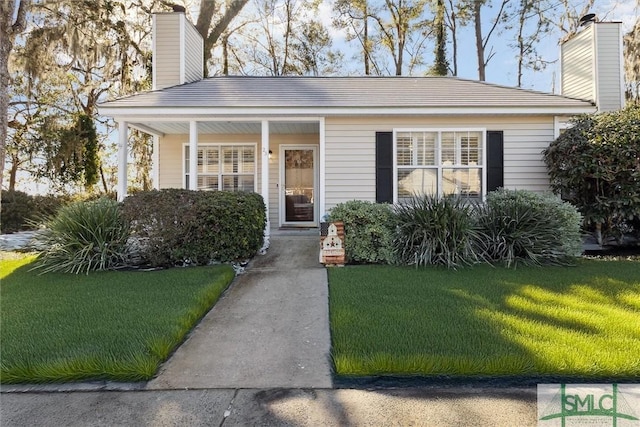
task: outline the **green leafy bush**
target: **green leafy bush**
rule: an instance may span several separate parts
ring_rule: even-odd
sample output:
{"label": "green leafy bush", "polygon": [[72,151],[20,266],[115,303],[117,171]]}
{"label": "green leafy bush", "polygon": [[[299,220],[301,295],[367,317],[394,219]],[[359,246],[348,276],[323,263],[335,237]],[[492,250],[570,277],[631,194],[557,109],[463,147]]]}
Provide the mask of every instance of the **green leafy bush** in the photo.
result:
{"label": "green leafy bush", "polygon": [[115,201],[104,198],[93,201],[83,202],[76,202],[63,207],[44,224],[44,228],[35,236],[36,244],[45,248],[38,258],[35,268],[43,273],[54,272],[81,273],[88,273],[95,270],[107,270],[125,263],[127,255],[127,241],[129,237],[129,227],[122,215],[119,204]]}
{"label": "green leafy bush", "polygon": [[582,219],[575,207],[551,194],[542,195],[530,191],[501,189],[487,194],[486,202],[477,209],[476,218],[479,229],[483,236],[478,242],[484,253],[484,257],[491,261],[503,262],[509,267],[517,263],[532,264],[565,264],[582,253],[582,240],[580,229]]}
{"label": "green leafy bush", "polygon": [[37,195],[33,196],[23,192],[17,191],[2,191],[2,203],[0,231],[3,233],[8,233],[35,228],[35,224],[43,218],[47,218],[53,215],[63,206],[71,202],[71,198],[67,196],[45,195]]}
{"label": "green leafy bush", "polygon": [[[577,207],[584,216],[586,222],[605,234],[616,234],[640,217],[640,105],[631,105],[625,109],[615,112],[579,116],[572,121],[572,126],[556,139],[544,152],[544,158],[551,180],[551,185],[554,191]],[[598,233],[598,239],[602,244],[602,236]]]}
{"label": "green leafy bush", "polygon": [[363,263],[372,263],[391,264],[395,262],[395,252],[393,246],[393,240],[396,224],[396,220],[391,205],[373,203],[365,201],[353,200],[338,205],[331,209],[328,219],[331,222],[340,221],[344,222],[345,230],[345,249],[348,262]]}
{"label": "green leafy bush", "polygon": [[171,266],[185,264],[194,264],[203,265],[215,261],[224,262],[252,257],[263,245],[266,220],[266,210],[262,196],[253,193],[216,191],[211,192],[176,189],[167,189],[158,191],[145,191],[134,194],[125,199],[123,205],[125,217],[131,224],[134,237],[141,241],[141,257],[152,266]]}
{"label": "green leafy bush", "polygon": [[476,263],[480,260],[476,251],[476,241],[478,237],[472,217],[472,205],[457,197],[438,197],[427,195],[423,196],[415,196],[407,202],[396,206],[395,210],[398,222],[397,232],[393,243],[400,261],[409,265],[423,266],[428,265],[442,265],[452,269],[463,265]]}
{"label": "green leafy bush", "polygon": [[32,196],[20,191],[2,191],[1,198],[0,229],[2,233],[10,233],[23,230],[28,228],[27,222],[32,216],[34,204]]}

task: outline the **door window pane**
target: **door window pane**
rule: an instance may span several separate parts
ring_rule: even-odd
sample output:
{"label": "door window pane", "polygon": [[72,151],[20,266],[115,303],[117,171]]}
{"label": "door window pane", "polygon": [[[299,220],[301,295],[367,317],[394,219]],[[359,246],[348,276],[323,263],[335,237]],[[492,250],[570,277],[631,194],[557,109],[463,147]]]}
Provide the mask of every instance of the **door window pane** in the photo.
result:
{"label": "door window pane", "polygon": [[314,207],[315,199],[314,189],[315,179],[314,156],[314,150],[310,149],[285,149],[284,156],[285,163],[284,167],[285,175],[285,220],[288,222],[313,222],[315,209]]}

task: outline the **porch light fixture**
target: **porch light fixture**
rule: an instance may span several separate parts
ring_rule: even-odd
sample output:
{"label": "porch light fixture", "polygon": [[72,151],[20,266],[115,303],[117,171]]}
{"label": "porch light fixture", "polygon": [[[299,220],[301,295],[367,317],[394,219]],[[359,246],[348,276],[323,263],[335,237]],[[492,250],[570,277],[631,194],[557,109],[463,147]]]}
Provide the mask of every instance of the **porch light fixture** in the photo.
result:
{"label": "porch light fixture", "polygon": [[269,159],[272,159],[272,154],[273,154],[272,150],[269,150],[268,155]]}

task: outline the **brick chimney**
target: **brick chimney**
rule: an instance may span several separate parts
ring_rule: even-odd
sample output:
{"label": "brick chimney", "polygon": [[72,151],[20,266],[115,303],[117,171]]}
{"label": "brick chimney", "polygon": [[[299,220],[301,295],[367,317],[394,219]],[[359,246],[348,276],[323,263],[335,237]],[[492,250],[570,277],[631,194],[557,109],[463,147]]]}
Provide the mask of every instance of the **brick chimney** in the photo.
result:
{"label": "brick chimney", "polygon": [[176,85],[192,82],[203,79],[203,53],[204,45],[203,40],[195,27],[186,17],[184,11],[179,10],[174,12],[153,14],[153,32],[152,36],[153,42],[153,91]]}
{"label": "brick chimney", "polygon": [[572,97],[589,100],[595,103],[599,112],[620,110],[625,104],[622,35],[622,22],[585,22],[585,26],[576,34],[561,44],[561,94]]}

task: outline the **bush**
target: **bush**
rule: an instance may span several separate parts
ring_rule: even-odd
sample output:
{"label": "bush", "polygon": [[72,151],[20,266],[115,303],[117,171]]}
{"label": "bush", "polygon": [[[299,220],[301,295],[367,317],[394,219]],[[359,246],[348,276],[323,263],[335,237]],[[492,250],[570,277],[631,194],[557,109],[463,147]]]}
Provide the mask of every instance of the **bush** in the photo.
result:
{"label": "bush", "polygon": [[395,254],[393,246],[393,239],[396,223],[395,216],[391,206],[387,204],[380,204],[363,201],[353,200],[335,206],[330,212],[328,220],[331,222],[340,221],[344,222],[345,230],[345,249],[348,262],[363,263],[372,263],[391,264],[395,262]]}
{"label": "bush", "polygon": [[479,229],[483,236],[479,241],[487,260],[503,262],[508,266],[512,266],[519,262],[527,264],[565,264],[582,253],[582,240],[580,232],[581,216],[573,206],[550,194],[543,195],[524,190],[509,190],[501,189],[488,194],[484,205],[478,207],[476,216]]}
{"label": "bush", "polygon": [[404,204],[395,207],[398,223],[394,244],[398,258],[401,262],[411,265],[421,266],[426,265],[441,265],[452,268],[477,262],[481,259],[477,256],[475,244],[478,238],[472,219],[472,206],[462,199],[455,197],[444,197],[440,198],[426,195],[414,197]]}
{"label": "bush", "polygon": [[623,110],[614,112],[579,116],[572,121],[572,125],[544,151],[544,159],[551,178],[551,185],[554,191],[570,202],[582,212],[588,225],[593,225],[598,231],[598,240],[602,244],[602,236],[599,232],[613,234],[620,238],[620,232],[640,216],[640,105],[631,105]]}
{"label": "bush", "polygon": [[32,197],[24,192],[18,191],[2,191],[1,196],[0,230],[3,234],[20,231],[28,228],[27,222],[32,217],[34,205]]}
{"label": "bush", "polygon": [[2,191],[2,202],[0,232],[5,233],[9,233],[36,228],[36,223],[44,218],[47,218],[53,215],[63,206],[70,203],[71,199],[66,196],[44,195],[38,195],[32,196],[26,193],[18,191]]}
{"label": "bush", "polygon": [[134,237],[140,239],[143,259],[152,266],[170,266],[186,264],[194,264],[203,265],[215,261],[227,262],[252,257],[263,245],[266,220],[266,211],[263,199],[259,194],[251,193],[217,191],[211,192],[176,189],[140,192],[127,197],[123,203],[125,218],[131,223]]}
{"label": "bush", "polygon": [[129,236],[129,227],[122,215],[119,204],[115,201],[108,199],[100,199],[89,202],[77,202],[63,207],[44,224],[44,229],[35,235],[36,245],[45,248],[38,258],[35,268],[43,273],[53,272],[86,273],[96,270],[106,270],[124,264],[126,257],[126,247]]}

